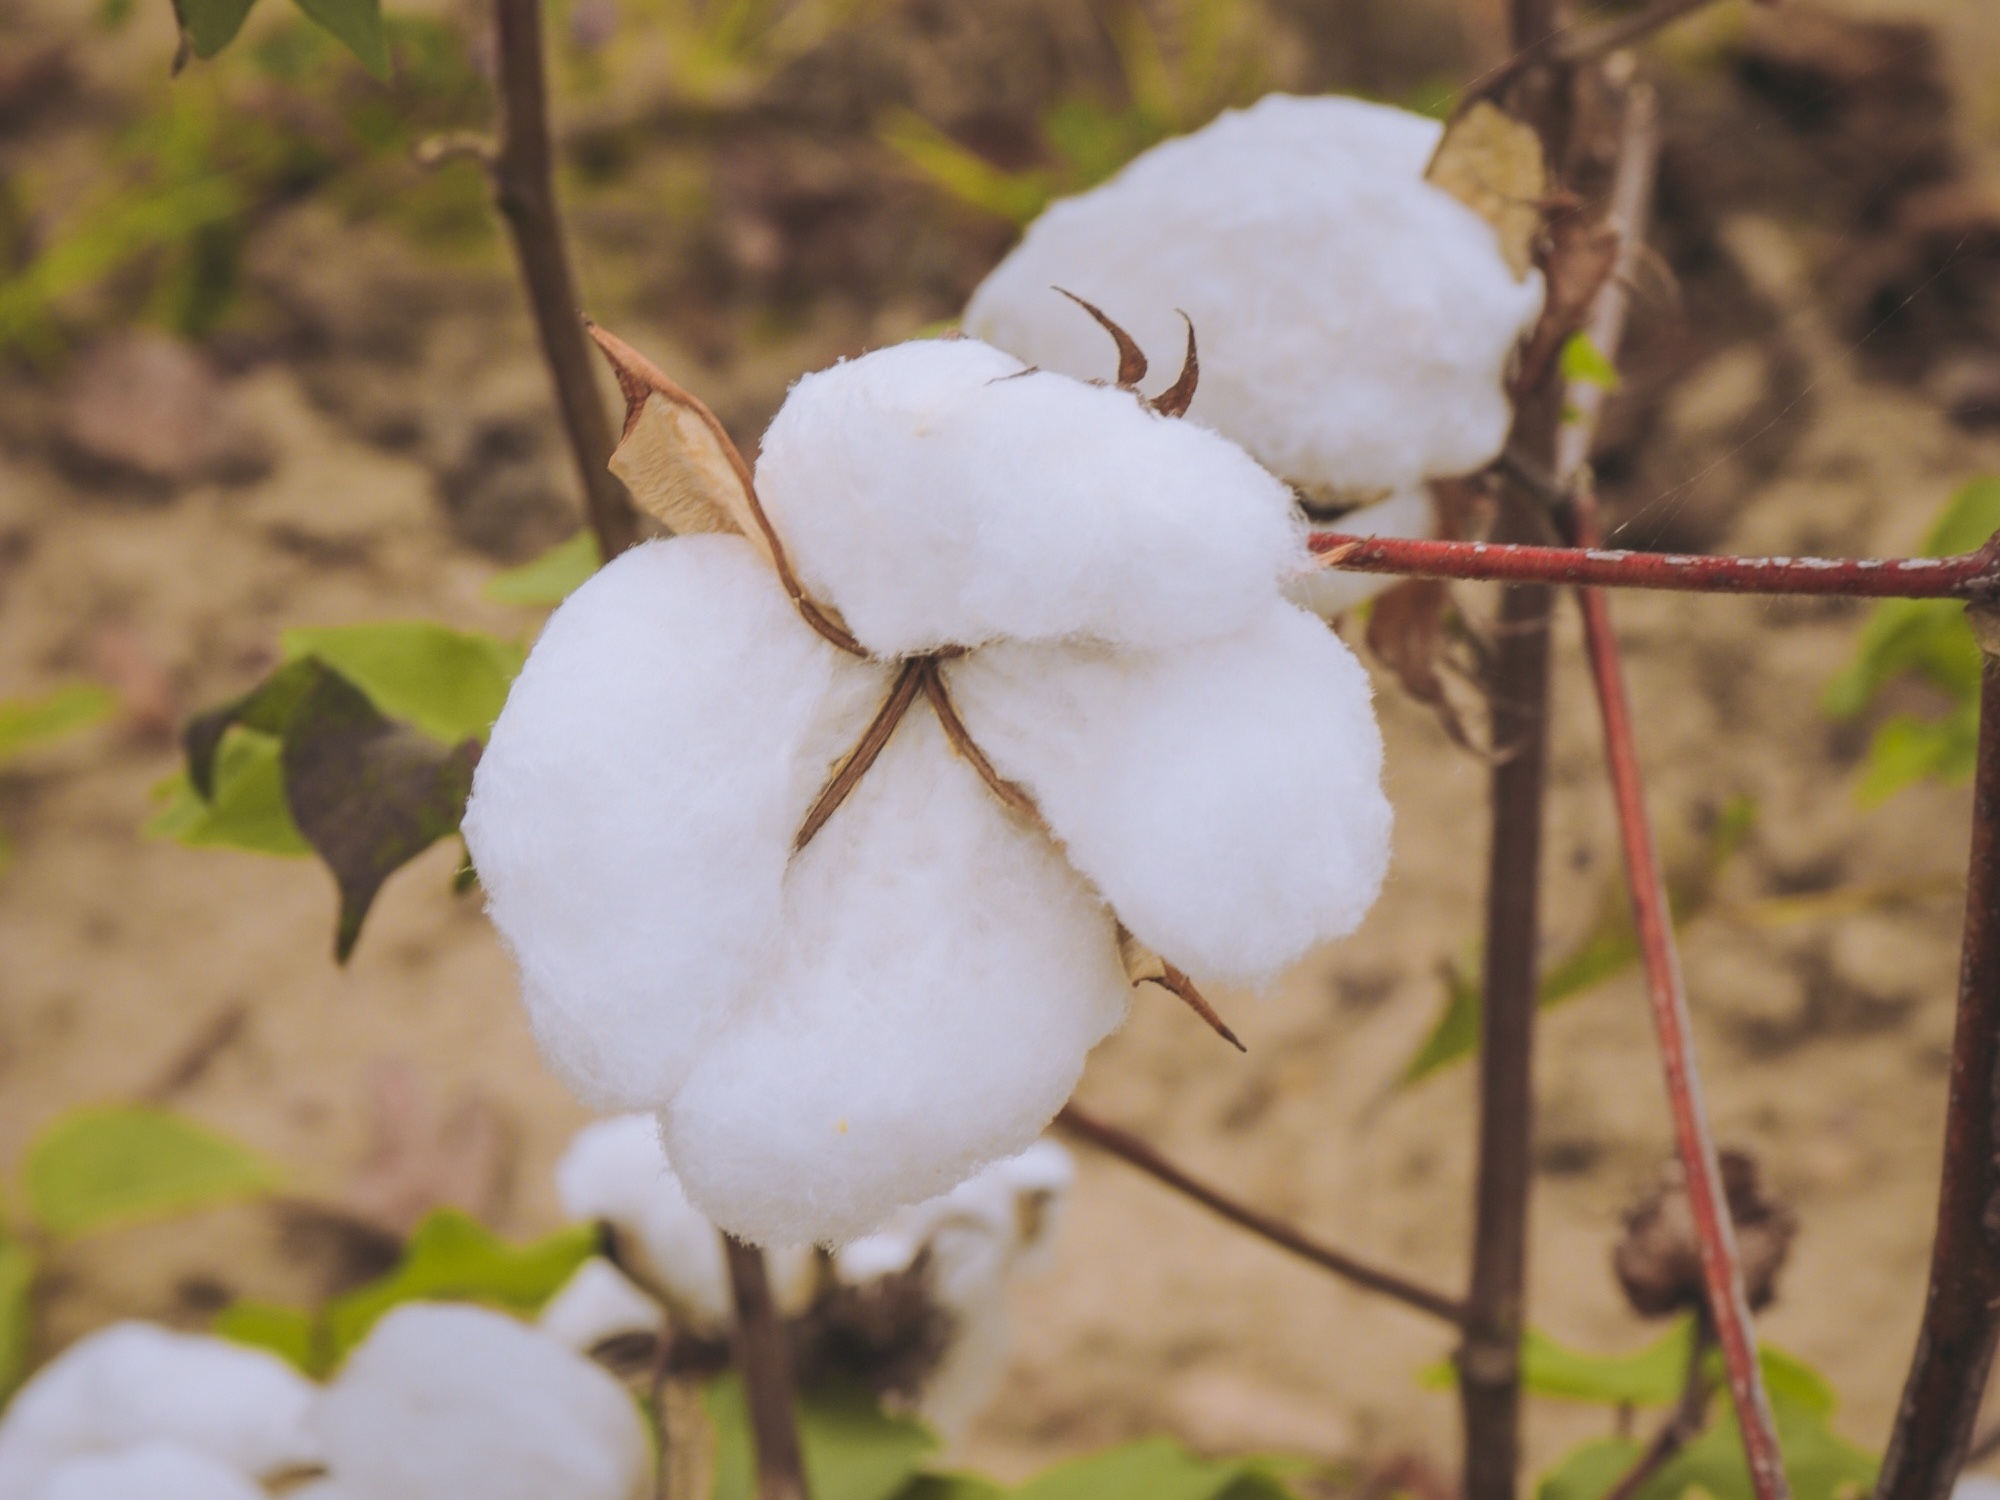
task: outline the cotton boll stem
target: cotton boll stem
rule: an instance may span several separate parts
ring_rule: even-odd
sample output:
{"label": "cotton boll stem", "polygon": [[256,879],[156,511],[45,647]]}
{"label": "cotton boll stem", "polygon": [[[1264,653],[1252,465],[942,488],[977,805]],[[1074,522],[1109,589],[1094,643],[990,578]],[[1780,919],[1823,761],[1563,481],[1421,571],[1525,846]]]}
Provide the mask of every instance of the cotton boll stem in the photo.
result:
{"label": "cotton boll stem", "polygon": [[758,1500],[810,1500],[798,1432],[790,1359],[784,1330],[771,1292],[764,1251],[726,1234],[724,1244],[737,1321],[735,1336],[736,1359],[743,1378],[756,1455]]}

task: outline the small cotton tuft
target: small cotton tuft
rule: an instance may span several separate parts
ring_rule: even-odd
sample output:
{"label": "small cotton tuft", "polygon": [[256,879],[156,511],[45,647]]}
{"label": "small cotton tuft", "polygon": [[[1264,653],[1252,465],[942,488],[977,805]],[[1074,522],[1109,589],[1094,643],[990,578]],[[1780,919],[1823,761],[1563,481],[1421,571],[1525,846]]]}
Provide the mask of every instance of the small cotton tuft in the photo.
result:
{"label": "small cotton tuft", "polygon": [[265,1500],[265,1489],[208,1454],[175,1444],[155,1442],[103,1454],[70,1459],[56,1468],[36,1494],[35,1500]]}
{"label": "small cotton tuft", "polygon": [[388,1311],[348,1359],[314,1412],[330,1470],[342,1489],[371,1500],[637,1500],[650,1486],[650,1446],[636,1407],[622,1386],[605,1370],[505,1315],[472,1306],[409,1302]]}
{"label": "small cotton tuft", "polygon": [[630,1335],[660,1335],[664,1330],[666,1311],[607,1260],[595,1256],[582,1264],[538,1313],[535,1327],[564,1347],[586,1355],[608,1340]]}

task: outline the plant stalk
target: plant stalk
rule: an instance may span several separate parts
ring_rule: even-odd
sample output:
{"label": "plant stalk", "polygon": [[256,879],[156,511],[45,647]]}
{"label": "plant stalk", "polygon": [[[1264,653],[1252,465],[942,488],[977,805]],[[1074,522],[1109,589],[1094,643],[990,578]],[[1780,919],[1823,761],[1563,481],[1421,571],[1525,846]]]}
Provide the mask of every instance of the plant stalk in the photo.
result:
{"label": "plant stalk", "polygon": [[800,1443],[791,1368],[784,1328],[770,1288],[764,1251],[727,1234],[723,1235],[736,1320],[734,1339],[736,1360],[743,1382],[756,1459],[758,1500],[810,1500]]}
{"label": "plant stalk", "polygon": [[540,0],[495,0],[502,124],[501,140],[488,168],[496,205],[507,225],[572,454],[583,487],[587,519],[605,562],[632,545],[638,537],[637,514],[621,482],[607,469],[615,441],[595,380],[553,186],[553,154],[548,126],[545,54]]}
{"label": "plant stalk", "polygon": [[1964,1461],[2000,1333],[2000,826],[2000,653],[2000,623],[1989,606],[1974,605],[1967,611],[1983,651],[1979,741],[1958,1002],[1949,1086],[1942,1180],[1928,1294],[1913,1359],[1875,1492],[1876,1500],[1948,1500]]}

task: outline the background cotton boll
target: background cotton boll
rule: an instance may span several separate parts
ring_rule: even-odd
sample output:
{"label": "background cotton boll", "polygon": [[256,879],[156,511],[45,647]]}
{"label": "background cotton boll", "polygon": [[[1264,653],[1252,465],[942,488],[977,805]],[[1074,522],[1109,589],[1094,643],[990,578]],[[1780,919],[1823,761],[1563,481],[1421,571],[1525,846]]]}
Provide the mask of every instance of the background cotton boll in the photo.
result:
{"label": "background cotton boll", "polygon": [[[1355,536],[1426,537],[1437,531],[1437,502],[1426,485],[1413,485],[1371,505],[1365,505],[1325,524],[1328,530]],[[1368,601],[1398,580],[1388,573],[1350,573],[1338,568],[1314,568],[1310,573],[1302,573],[1285,586],[1285,597],[1328,620]]]}
{"label": "background cotton boll", "polygon": [[213,1338],[178,1333],[150,1324],[126,1321],[87,1335],[42,1369],[15,1397],[0,1422],[0,1500],[30,1500],[64,1460],[161,1441],[192,1449],[243,1475],[258,1476],[317,1460],[318,1448],[305,1419],[316,1394],[312,1385],[277,1357]]}
{"label": "background cotton boll", "polygon": [[543,1307],[536,1320],[537,1329],[564,1347],[585,1355],[609,1339],[632,1334],[658,1334],[665,1321],[665,1310],[609,1262],[599,1257],[586,1261]]}
{"label": "background cotton boll", "polygon": [[607,1371],[503,1314],[465,1305],[409,1303],[390,1310],[350,1356],[314,1412],[330,1470],[344,1490],[373,1500],[638,1500],[650,1482],[648,1440],[635,1405]]}
{"label": "background cotton boll", "polygon": [[650,1106],[671,1094],[771,943],[791,840],[810,792],[800,792],[793,746],[818,713],[835,671],[834,650],[802,622],[769,568],[741,537],[697,536],[649,544],[622,555],[574,593],[549,621],[511,692],[477,772],[463,828],[497,925],[517,958],[532,1023],[549,1060],[587,1100],[620,1107]]}
{"label": "background cotton boll", "polygon": [[1201,384],[1188,416],[1238,441],[1273,472],[1307,486],[1376,489],[1475,470],[1499,451],[1512,417],[1503,377],[1513,347],[1542,306],[1540,276],[1516,281],[1485,221],[1421,177],[1441,127],[1404,111],[1349,99],[1272,97],[1141,155],[1108,184],[1050,207],[975,293],[964,316],[967,331],[1042,367],[1089,377],[1108,369],[1104,335],[1081,309],[1048,289],[1058,285],[1097,303],[1161,363],[1181,346],[1180,308],[1192,318],[1201,340]]}
{"label": "background cotton boll", "polygon": [[894,1209],[946,1190],[983,1163],[1025,1149],[1072,1090],[1088,1050],[1123,1019],[1128,993],[1109,914],[1041,835],[1008,812],[946,742],[933,713],[919,704],[849,799],[799,858],[787,887],[783,947],[756,1001],[718,1039],[665,1115],[667,1148],[692,1201],[721,1225],[753,1241],[838,1243],[875,1229]]}
{"label": "background cotton boll", "polygon": [[[660,1292],[670,1300],[681,1326],[705,1333],[726,1332],[733,1324],[733,1303],[721,1239],[713,1223],[690,1203],[666,1156],[657,1119],[650,1114],[630,1114],[592,1123],[579,1131],[556,1168],[556,1188],[567,1213],[578,1220],[601,1220],[610,1223]],[[810,1301],[816,1280],[816,1261],[809,1244],[775,1248],[767,1259],[773,1294],[781,1310],[794,1313]]]}
{"label": "background cotton boll", "polygon": [[36,1500],[265,1500],[265,1492],[258,1484],[209,1455],[172,1443],[149,1443],[111,1453],[71,1459],[58,1467],[36,1493]]}
{"label": "background cotton boll", "polygon": [[1027,787],[1075,864],[1140,940],[1199,977],[1261,983],[1317,943],[1350,932],[1372,904],[1387,866],[1391,812],[1379,786],[1383,753],[1365,670],[1327,625],[1291,604],[1271,599],[1253,625],[1229,637],[1168,651],[1119,653],[1088,645],[999,643],[947,668],[947,679],[971,733],[1001,773]]}
{"label": "background cotton boll", "polygon": [[[885,657],[1005,637],[1039,639],[1081,634],[1118,642],[1166,644],[1226,631],[1306,559],[1288,492],[1237,448],[1205,430],[1154,415],[1130,394],[1046,373],[1021,374],[1020,362],[974,340],[917,341],[876,352],[801,379],[767,432],[757,470],[758,489],[809,590],[838,608],[860,641]],[[1110,341],[1101,332],[1096,374],[1112,360]]]}

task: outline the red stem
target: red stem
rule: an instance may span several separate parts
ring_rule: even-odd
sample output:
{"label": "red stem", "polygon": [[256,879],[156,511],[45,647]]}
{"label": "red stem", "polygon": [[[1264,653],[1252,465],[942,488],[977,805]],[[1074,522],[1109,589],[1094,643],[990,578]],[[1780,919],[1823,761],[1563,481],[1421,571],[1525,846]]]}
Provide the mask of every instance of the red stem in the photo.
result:
{"label": "red stem", "polygon": [[1534,582],[1695,592],[1819,596],[1979,599],[2000,596],[2000,546],[1993,541],[1975,552],[1940,558],[1837,559],[1810,557],[1750,557],[1661,554],[1596,548],[1350,536],[1334,532],[1313,532],[1308,545],[1332,567],[1392,575],[1515,583]]}

